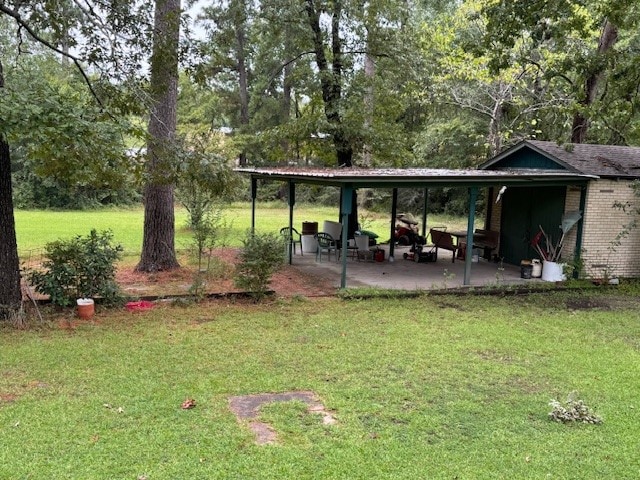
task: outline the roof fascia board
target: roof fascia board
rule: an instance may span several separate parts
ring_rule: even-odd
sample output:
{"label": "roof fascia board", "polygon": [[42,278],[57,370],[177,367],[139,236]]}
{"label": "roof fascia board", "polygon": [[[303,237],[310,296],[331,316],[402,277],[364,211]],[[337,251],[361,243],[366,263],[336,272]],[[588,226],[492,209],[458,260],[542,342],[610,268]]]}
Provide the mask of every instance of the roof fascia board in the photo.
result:
{"label": "roof fascia board", "polygon": [[266,180],[298,183],[299,184],[310,184],[339,187],[350,184],[355,188],[420,188],[453,187],[465,188],[472,187],[487,187],[499,185],[516,186],[534,185],[541,186],[574,185],[583,185],[599,177],[583,175],[579,176],[561,174],[552,178],[537,175],[512,177],[494,176],[486,178],[466,179],[454,179],[450,177],[434,178],[418,180],[407,178],[397,178],[390,177],[384,180],[353,177],[318,177],[310,176],[260,172],[262,173],[249,173],[252,177]]}

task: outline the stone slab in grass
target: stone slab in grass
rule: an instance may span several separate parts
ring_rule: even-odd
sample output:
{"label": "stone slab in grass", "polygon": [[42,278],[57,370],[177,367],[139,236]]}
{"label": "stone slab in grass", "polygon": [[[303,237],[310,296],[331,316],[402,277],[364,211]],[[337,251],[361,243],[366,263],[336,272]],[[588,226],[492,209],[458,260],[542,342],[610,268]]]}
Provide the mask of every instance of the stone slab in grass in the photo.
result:
{"label": "stone slab in grass", "polygon": [[261,445],[275,442],[277,438],[275,430],[266,423],[256,420],[259,414],[260,408],[265,404],[277,402],[284,402],[297,400],[307,404],[309,413],[318,413],[322,415],[323,424],[333,424],[337,422],[333,417],[325,408],[314,393],[310,391],[275,393],[235,396],[229,398],[229,408],[236,416],[241,421],[249,421],[249,428],[253,431],[256,436],[256,443]]}

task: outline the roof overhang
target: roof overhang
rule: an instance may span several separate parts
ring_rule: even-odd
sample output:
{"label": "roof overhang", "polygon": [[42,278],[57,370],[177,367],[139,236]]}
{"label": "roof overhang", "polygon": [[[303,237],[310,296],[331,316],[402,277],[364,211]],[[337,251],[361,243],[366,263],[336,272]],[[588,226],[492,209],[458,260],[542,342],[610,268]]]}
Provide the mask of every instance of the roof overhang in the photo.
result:
{"label": "roof overhang", "polygon": [[269,168],[244,168],[235,168],[236,172],[259,179],[333,186],[349,185],[354,188],[417,188],[440,187],[486,187],[498,185],[516,186],[575,185],[584,184],[599,177],[570,171],[554,170],[534,170],[530,169],[510,170],[464,170],[442,169],[363,169],[359,168],[313,169],[293,167]]}

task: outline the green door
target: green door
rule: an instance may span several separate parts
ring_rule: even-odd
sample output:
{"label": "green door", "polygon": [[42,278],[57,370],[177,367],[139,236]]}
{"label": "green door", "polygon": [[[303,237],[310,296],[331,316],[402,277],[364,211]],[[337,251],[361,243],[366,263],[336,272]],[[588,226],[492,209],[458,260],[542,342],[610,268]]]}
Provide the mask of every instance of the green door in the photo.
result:
{"label": "green door", "polygon": [[502,198],[501,234],[500,241],[500,255],[506,263],[519,265],[521,260],[539,257],[530,244],[531,238],[538,232],[540,224],[547,233],[556,240],[560,233],[560,225],[565,206],[566,187],[508,187]]}

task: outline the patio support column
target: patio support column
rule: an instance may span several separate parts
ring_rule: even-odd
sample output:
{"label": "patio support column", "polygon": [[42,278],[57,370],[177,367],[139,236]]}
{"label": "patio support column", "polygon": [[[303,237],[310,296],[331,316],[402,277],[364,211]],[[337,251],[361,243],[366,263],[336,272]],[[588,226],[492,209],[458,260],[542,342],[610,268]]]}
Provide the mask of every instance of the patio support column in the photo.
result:
{"label": "patio support column", "polygon": [[389,262],[394,257],[395,237],[395,227],[397,212],[398,192],[398,188],[393,188],[392,193],[392,206],[390,232],[389,257]]}
{"label": "patio support column", "polygon": [[257,178],[251,176],[251,200],[252,204],[251,215],[251,235],[255,234],[255,212],[256,208],[257,188]]}
{"label": "patio support column", "polygon": [[341,250],[341,259],[342,263],[341,280],[340,288],[346,288],[346,277],[348,248],[348,226],[349,216],[352,210],[353,186],[349,184],[344,184],[341,189],[341,219],[342,227]]}
{"label": "patio support column", "polygon": [[471,187],[469,190],[469,210],[467,230],[466,245],[465,259],[464,278],[463,285],[470,285],[471,275],[471,267],[473,252],[473,239],[476,203],[478,192],[478,187]]}
{"label": "patio support column", "polygon": [[424,200],[422,216],[422,237],[426,239],[427,216],[428,202],[428,188],[424,188]]}
{"label": "patio support column", "polygon": [[289,179],[288,186],[288,193],[289,215],[289,240],[287,249],[288,257],[288,263],[292,265],[293,251],[293,234],[292,230],[293,226],[293,213],[295,202],[295,183]]}
{"label": "patio support column", "polygon": [[[582,185],[581,188],[579,208],[581,215],[580,219],[577,224],[576,233],[576,243],[574,253],[574,257],[576,260],[575,264],[578,265],[580,262],[582,249],[583,237],[584,215],[586,203],[587,186]],[[576,269],[573,273],[573,276],[576,280],[579,276],[580,272]]]}

